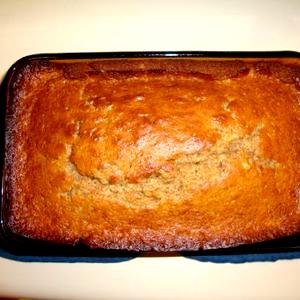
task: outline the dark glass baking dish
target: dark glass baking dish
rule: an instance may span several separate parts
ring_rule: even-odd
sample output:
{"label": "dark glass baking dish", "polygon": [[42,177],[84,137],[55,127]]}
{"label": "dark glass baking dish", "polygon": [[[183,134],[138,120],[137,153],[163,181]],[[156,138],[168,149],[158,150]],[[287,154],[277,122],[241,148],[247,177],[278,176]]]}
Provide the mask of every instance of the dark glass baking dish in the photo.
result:
{"label": "dark glass baking dish", "polygon": [[[133,58],[180,57],[182,58],[187,57],[233,59],[300,59],[300,53],[291,51],[253,52],[211,52],[189,51],[171,52],[126,52],[72,53],[50,54],[39,54],[27,56],[22,58],[12,65],[5,76],[0,88],[0,149],[1,187],[0,210],[0,247],[10,254],[18,256],[55,257],[113,257],[120,258],[133,257],[138,254],[124,250],[115,250],[91,249],[82,244],[72,245],[65,245],[36,240],[17,235],[10,230],[7,225],[7,211],[9,200],[6,191],[4,176],[5,168],[4,162],[5,154],[5,120],[7,109],[10,105],[9,100],[9,96],[12,91],[15,76],[22,67],[32,60],[44,61],[53,60],[89,60],[105,58],[107,59],[120,58]],[[219,255],[259,254],[268,253],[280,253],[300,251],[300,233],[295,235],[275,240],[240,246],[232,248],[183,252],[184,256]],[[166,256],[175,254],[169,253],[143,253],[143,255],[158,256],[162,255]]]}

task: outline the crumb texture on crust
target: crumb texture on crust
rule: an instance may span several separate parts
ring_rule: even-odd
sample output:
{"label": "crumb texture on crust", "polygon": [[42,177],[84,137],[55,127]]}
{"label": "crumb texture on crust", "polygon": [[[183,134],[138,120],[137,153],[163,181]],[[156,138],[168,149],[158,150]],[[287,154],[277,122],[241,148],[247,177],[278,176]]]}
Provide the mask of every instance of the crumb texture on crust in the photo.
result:
{"label": "crumb texture on crust", "polygon": [[230,60],[232,61],[211,61],[188,59],[114,59],[72,63],[31,62],[22,69],[15,82],[7,115],[6,142],[6,185],[10,206],[9,225],[14,232],[37,239],[74,244],[81,241],[92,247],[140,250],[190,250],[226,247],[267,240],[300,232],[300,143],[299,139],[300,119],[300,67],[279,62]]}

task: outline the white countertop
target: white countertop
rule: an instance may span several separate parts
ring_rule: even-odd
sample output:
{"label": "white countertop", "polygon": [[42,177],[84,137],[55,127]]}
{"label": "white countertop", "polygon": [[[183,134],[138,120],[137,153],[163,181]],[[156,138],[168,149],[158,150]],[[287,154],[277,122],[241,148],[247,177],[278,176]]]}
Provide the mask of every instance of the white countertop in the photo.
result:
{"label": "white countertop", "polygon": [[[51,52],[171,50],[290,50],[300,51],[300,1],[193,1],[189,0],[181,1],[136,1],[16,1],[1,0],[0,5],[0,76],[2,76],[12,63],[23,56],[34,53]],[[300,259],[261,263],[221,264],[199,262],[181,257],[155,258],[144,258],[140,257],[127,262],[113,264],[87,263],[26,263],[0,258],[0,296],[17,296],[41,298],[58,298],[137,299],[300,299]]]}

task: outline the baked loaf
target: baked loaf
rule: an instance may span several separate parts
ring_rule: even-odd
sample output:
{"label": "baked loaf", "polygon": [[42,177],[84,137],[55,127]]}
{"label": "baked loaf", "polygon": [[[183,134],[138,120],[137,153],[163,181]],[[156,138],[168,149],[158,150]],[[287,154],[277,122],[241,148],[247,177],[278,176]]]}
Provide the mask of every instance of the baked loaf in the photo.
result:
{"label": "baked loaf", "polygon": [[300,121],[300,68],[297,60],[214,60],[186,58],[146,58],[142,59],[102,59],[86,61],[54,61],[34,60],[24,65],[15,76],[7,113],[5,173],[5,182],[9,205],[9,226],[13,232],[31,238],[61,243],[84,243],[94,248],[168,251],[219,248],[273,239],[300,232],[300,143],[299,139]]}

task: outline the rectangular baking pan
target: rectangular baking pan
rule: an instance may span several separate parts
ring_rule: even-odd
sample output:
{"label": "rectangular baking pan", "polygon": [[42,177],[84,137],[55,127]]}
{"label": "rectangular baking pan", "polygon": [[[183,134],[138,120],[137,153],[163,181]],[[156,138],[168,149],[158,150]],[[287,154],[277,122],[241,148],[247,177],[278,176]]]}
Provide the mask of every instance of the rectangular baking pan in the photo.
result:
{"label": "rectangular baking pan", "polygon": [[[82,244],[72,245],[64,245],[35,240],[14,234],[7,226],[7,211],[9,200],[6,190],[5,179],[5,167],[4,163],[5,159],[5,122],[6,114],[10,105],[9,96],[13,90],[15,76],[23,66],[34,60],[41,61],[56,60],[71,60],[78,61],[83,60],[123,58],[141,58],[172,57],[191,58],[195,57],[199,58],[230,59],[300,59],[300,53],[291,51],[253,52],[198,52],[185,51],[183,52],[127,52],[83,53],[43,54],[30,55],[22,58],[12,65],[5,76],[0,88],[0,157],[1,185],[0,208],[0,247],[12,255],[44,257],[46,256],[57,257],[133,257],[137,254],[124,250],[116,250],[90,249],[86,246]],[[279,253],[300,251],[300,233],[292,236],[275,240],[248,245],[244,245],[232,248],[188,252],[184,252],[184,255],[224,255],[247,254],[272,253]],[[158,252],[153,255],[160,255]]]}

